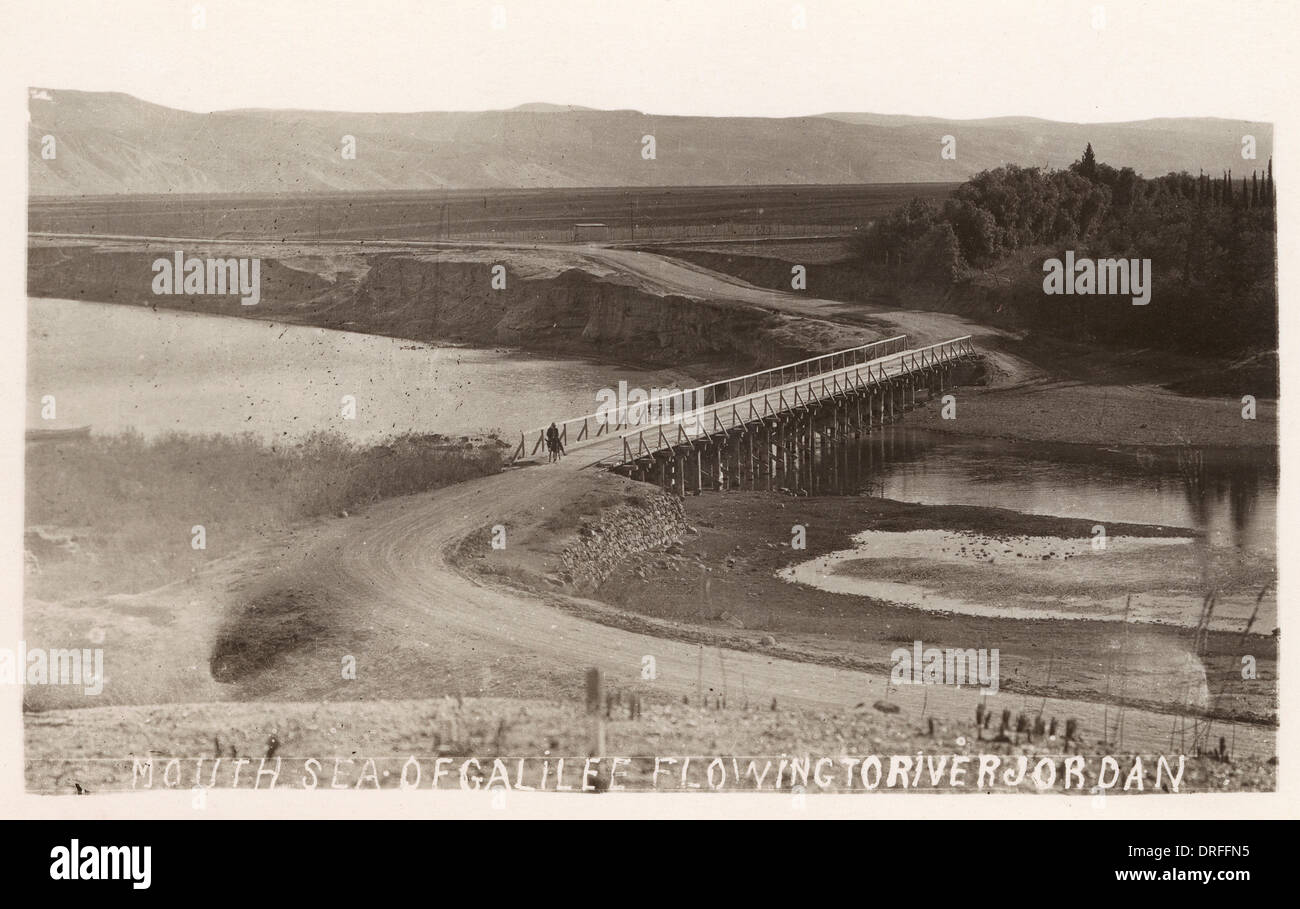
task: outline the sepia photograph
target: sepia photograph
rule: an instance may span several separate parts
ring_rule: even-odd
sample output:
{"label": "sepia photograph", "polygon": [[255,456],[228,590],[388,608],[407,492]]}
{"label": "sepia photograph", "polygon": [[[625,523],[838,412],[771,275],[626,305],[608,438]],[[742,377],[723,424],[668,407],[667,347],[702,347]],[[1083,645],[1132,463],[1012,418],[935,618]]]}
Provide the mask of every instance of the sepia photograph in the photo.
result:
{"label": "sepia photograph", "polygon": [[[1282,687],[1281,489],[1279,279],[1287,280],[1289,162],[1280,146],[1292,109],[1294,9],[1272,2],[643,2],[57,2],[7,9],[16,58],[6,65],[15,136],[4,278],[10,283],[12,521],[0,673],[13,754],[3,786],[9,818],[568,817],[1016,817],[1294,817]],[[1248,866],[1249,847],[1225,836],[1124,846],[1098,877],[1147,866],[1206,883]],[[63,833],[37,876],[149,882],[149,853],[116,860]]]}

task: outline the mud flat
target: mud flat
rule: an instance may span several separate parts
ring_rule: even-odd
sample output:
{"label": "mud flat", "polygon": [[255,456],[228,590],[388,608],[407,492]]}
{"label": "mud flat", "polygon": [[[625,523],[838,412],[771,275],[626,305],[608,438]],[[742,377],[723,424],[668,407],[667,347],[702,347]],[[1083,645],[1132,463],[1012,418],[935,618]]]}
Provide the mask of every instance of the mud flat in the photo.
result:
{"label": "mud flat", "polygon": [[[779,571],[779,578],[836,593],[870,598],[928,611],[1023,619],[1092,620],[1163,624],[1196,628],[1204,595],[1194,588],[1202,553],[1193,537],[1108,537],[1104,540],[1022,536],[990,536],[977,533],[928,530],[897,532],[867,530],[853,536],[854,548],[833,552]],[[1241,632],[1253,621],[1264,632],[1277,625],[1276,597],[1259,600],[1247,585],[1252,571],[1243,570],[1234,589],[1223,593],[1211,618],[1211,629]]]}

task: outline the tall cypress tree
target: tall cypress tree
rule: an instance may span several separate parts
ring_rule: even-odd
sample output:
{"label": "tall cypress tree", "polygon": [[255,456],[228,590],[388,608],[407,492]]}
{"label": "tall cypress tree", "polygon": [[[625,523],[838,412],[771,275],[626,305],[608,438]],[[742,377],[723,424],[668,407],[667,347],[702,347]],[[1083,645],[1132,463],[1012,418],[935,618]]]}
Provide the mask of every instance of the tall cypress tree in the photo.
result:
{"label": "tall cypress tree", "polygon": [[1082,157],[1079,170],[1080,174],[1090,180],[1095,180],[1098,172],[1097,169],[1096,157],[1090,142],[1087,145]]}

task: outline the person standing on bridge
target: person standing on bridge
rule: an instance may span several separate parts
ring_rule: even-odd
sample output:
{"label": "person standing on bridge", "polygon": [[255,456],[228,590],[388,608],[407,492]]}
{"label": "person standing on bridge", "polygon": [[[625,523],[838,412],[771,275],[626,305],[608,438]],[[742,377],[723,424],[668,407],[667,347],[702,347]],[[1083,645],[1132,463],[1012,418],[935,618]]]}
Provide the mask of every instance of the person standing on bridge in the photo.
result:
{"label": "person standing on bridge", "polygon": [[559,430],[556,424],[553,422],[546,431],[547,444],[550,455],[550,460],[552,463],[558,460],[565,453]]}

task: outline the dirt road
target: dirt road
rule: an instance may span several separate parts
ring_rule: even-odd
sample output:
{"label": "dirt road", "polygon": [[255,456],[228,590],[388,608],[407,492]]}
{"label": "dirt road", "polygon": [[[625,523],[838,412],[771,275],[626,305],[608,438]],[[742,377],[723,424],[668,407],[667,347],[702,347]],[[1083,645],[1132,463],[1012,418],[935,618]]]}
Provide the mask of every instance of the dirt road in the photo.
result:
{"label": "dirt road", "polygon": [[[634,633],[582,619],[546,602],[561,594],[533,595],[464,574],[450,563],[449,550],[473,532],[502,523],[508,539],[512,515],[561,500],[573,484],[585,484],[590,463],[607,453],[604,445],[593,445],[559,463],[524,468],[426,494],[380,503],[358,518],[335,521],[279,558],[278,581],[298,589],[308,585],[345,603],[359,622],[382,621],[386,629],[375,628],[373,652],[358,659],[373,665],[382,660],[389,635],[399,635],[405,647],[427,647],[429,671],[456,652],[471,653],[500,680],[495,691],[525,698],[556,683],[577,695],[586,668],[601,667],[614,685],[647,689],[675,698],[721,687],[724,673],[732,699],[742,686],[748,701],[815,708],[848,707],[885,698],[887,678],[782,659],[762,653],[708,650],[688,643]],[[973,717],[979,691],[930,686],[896,688],[887,698],[918,717],[924,697],[928,712],[958,718]],[[1172,717],[1128,711],[1124,747],[1151,750],[1168,749]],[[1061,717],[1077,717],[1086,733],[1100,733],[1106,708],[1098,704],[1048,700],[1045,712]],[[1235,741],[1238,753],[1272,754],[1272,730],[1240,727]],[[652,682],[641,678],[645,656],[653,657],[656,677]],[[408,676],[404,681],[411,692],[421,691],[421,678]],[[420,672],[418,663],[405,671]]]}
{"label": "dirt road", "polygon": [[781,292],[757,287],[740,280],[685,261],[646,252],[589,245],[577,248],[591,259],[624,274],[636,276],[648,285],[661,291],[717,301],[733,301],[784,313],[833,322],[868,324],[885,328],[889,334],[907,334],[911,347],[919,347],[967,335],[990,361],[994,371],[1006,381],[1021,382],[1042,376],[1041,371],[1003,348],[1014,339],[1009,333],[950,313],[883,308],[879,306],[822,299],[794,292]]}

